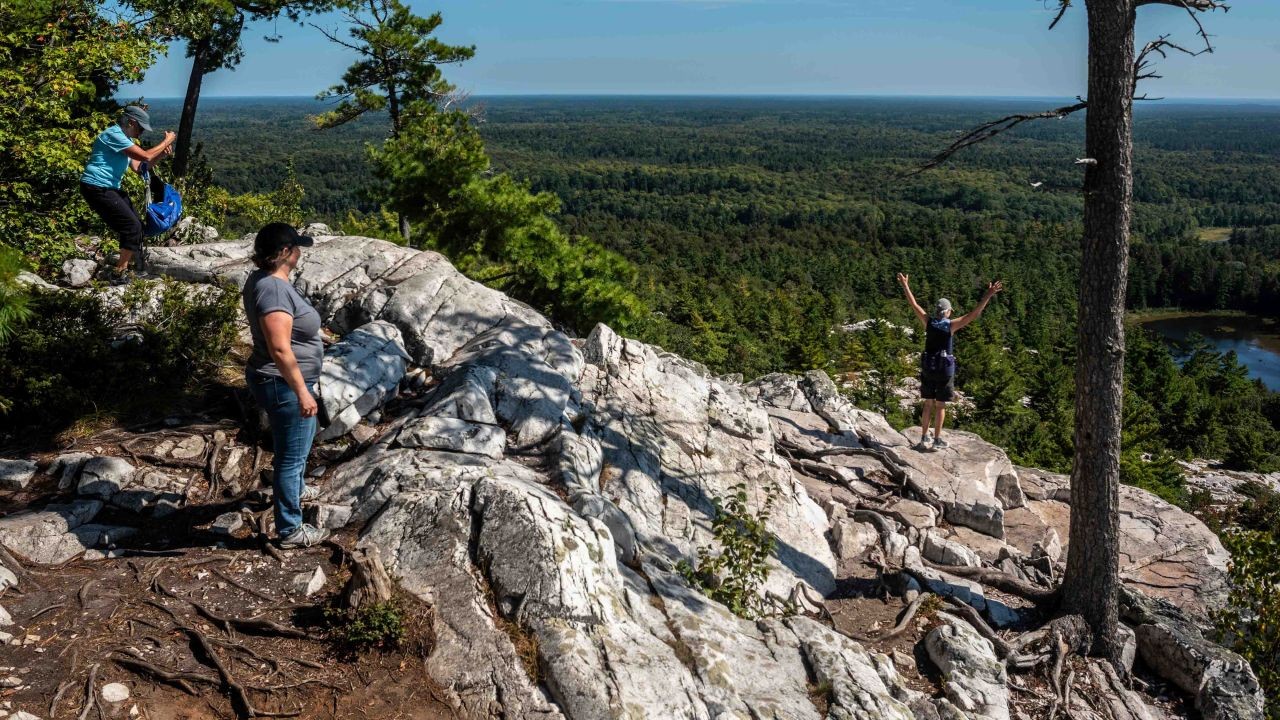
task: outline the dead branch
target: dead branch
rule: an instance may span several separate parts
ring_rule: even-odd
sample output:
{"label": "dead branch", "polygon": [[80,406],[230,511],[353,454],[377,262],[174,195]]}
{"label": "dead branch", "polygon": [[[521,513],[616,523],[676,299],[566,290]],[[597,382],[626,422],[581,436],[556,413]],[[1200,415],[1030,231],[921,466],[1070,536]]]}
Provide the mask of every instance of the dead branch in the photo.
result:
{"label": "dead branch", "polygon": [[880,462],[894,480],[900,485],[906,481],[906,471],[889,454],[882,450],[870,448],[856,447],[834,447],[816,451],[811,451],[784,439],[780,439],[775,443],[780,447],[785,448],[788,452],[810,460],[819,460],[835,456],[863,456],[873,458]]}
{"label": "dead branch", "polygon": [[942,164],[957,152],[986,141],[1029,121],[1044,119],[1060,119],[1087,108],[1087,102],[1081,99],[1077,103],[1037,113],[1012,114],[980,125],[970,130],[925,164],[906,174],[907,177],[917,175]]}

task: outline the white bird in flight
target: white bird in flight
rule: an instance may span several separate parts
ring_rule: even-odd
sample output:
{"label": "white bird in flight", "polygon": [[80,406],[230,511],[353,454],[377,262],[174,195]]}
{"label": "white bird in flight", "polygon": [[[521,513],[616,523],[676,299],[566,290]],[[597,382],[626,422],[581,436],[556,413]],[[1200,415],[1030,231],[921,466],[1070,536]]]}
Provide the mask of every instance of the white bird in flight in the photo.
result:
{"label": "white bird in flight", "polygon": [[1031,187],[1035,188],[1039,188],[1040,187],[1044,184],[1043,181],[1036,181],[1038,182],[1034,182],[1030,183]]}

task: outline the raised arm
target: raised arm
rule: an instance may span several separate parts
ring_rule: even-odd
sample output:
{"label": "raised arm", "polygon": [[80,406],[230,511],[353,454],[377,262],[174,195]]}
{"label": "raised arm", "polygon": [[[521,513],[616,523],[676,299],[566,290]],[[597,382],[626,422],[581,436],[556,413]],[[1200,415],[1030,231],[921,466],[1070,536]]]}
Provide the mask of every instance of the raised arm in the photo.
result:
{"label": "raised arm", "polygon": [[902,273],[897,273],[897,280],[902,287],[908,301],[921,324],[927,326],[928,322],[928,318],[926,313],[916,300],[909,286],[909,276]]}
{"label": "raised arm", "polygon": [[171,147],[176,138],[176,134],[171,131],[166,131],[164,139],[147,151],[136,145],[125,148],[122,152],[132,161],[133,170],[137,170],[137,162],[153,163],[156,159],[163,156],[171,151]]}
{"label": "raised arm", "polygon": [[982,314],[989,301],[992,297],[1003,289],[1002,281],[997,280],[989,284],[985,293],[977,307],[973,310],[960,317],[953,320],[951,324],[951,329],[952,333],[957,332],[979,318]]}

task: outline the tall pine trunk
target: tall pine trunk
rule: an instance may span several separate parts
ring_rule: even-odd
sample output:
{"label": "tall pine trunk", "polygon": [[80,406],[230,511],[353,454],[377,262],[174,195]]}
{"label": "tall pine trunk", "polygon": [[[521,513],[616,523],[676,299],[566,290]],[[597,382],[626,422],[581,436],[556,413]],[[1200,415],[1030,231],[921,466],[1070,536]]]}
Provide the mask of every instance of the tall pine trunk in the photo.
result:
{"label": "tall pine trunk", "polygon": [[[392,138],[398,138],[403,125],[398,89],[395,82],[387,81],[389,113],[392,125]],[[411,227],[407,216],[403,213],[397,213],[399,231],[406,244],[410,243],[411,235]]]}
{"label": "tall pine trunk", "polygon": [[1093,632],[1092,654],[1114,659],[1118,657],[1119,521],[1118,511],[1125,334],[1123,325],[1132,201],[1132,106],[1135,11],[1133,0],[1087,0],[1089,40],[1086,134],[1086,156],[1097,161],[1085,168],[1084,231],[1078,303],[1076,390],[1074,439],[1075,457],[1071,488],[1070,542],[1063,593],[1066,612],[1082,614]]}
{"label": "tall pine trunk", "polygon": [[192,145],[192,133],[204,76],[210,71],[209,65],[212,52],[212,40],[206,36],[197,42],[193,55],[193,63],[184,101],[177,136],[172,172],[175,177],[185,177],[189,167]]}

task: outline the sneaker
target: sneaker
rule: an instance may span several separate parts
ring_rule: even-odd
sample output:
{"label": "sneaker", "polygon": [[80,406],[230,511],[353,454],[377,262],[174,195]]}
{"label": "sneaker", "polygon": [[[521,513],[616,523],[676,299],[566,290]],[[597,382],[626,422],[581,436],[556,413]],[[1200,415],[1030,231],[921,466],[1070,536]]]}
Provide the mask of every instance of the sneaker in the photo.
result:
{"label": "sneaker", "polygon": [[118,270],[114,268],[105,268],[100,275],[100,279],[109,285],[114,286],[126,285],[132,282],[134,278],[133,272],[128,269],[122,270]]}
{"label": "sneaker", "polygon": [[299,497],[301,502],[312,502],[317,500],[321,497],[321,492],[319,488],[312,486],[305,486]]}
{"label": "sneaker", "polygon": [[934,451],[946,449],[950,446],[945,440],[944,441],[941,437],[935,436],[932,447]]}
{"label": "sneaker", "polygon": [[318,528],[308,524],[303,524],[291,534],[280,540],[279,546],[283,549],[308,548],[325,541],[331,535],[327,529]]}
{"label": "sneaker", "polygon": [[927,452],[931,450],[930,444],[924,439],[923,439],[913,446],[912,445],[912,449],[917,452]]}

